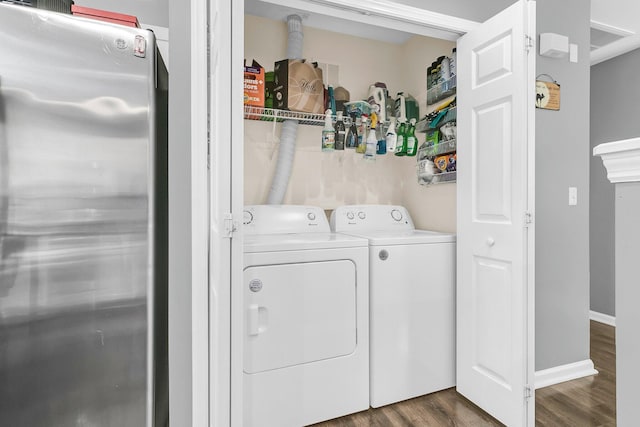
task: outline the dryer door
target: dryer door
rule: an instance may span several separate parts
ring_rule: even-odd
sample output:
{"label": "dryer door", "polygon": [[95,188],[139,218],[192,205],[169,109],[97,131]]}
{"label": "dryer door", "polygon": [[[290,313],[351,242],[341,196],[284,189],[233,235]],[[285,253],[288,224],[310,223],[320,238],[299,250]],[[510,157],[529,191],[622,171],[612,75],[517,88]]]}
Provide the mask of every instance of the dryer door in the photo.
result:
{"label": "dryer door", "polygon": [[356,350],[356,265],[348,259],[334,261],[257,266],[247,267],[244,273],[244,305],[247,318],[245,335],[244,368],[245,373],[255,373],[333,358],[350,354]]}

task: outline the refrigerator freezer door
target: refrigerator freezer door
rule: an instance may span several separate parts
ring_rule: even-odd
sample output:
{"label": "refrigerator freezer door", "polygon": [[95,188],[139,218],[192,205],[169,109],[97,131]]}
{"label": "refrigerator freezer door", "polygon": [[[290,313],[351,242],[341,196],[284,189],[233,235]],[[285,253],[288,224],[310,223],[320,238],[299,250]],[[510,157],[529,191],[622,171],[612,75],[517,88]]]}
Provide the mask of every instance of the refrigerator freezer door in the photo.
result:
{"label": "refrigerator freezer door", "polygon": [[[153,345],[154,221],[154,187],[155,137],[154,110],[155,72],[154,41],[152,33],[20,6],[0,4],[0,141],[0,412],[3,426],[66,426],[77,425],[150,426],[153,418]],[[145,58],[134,55],[135,37],[144,37],[147,43]]]}

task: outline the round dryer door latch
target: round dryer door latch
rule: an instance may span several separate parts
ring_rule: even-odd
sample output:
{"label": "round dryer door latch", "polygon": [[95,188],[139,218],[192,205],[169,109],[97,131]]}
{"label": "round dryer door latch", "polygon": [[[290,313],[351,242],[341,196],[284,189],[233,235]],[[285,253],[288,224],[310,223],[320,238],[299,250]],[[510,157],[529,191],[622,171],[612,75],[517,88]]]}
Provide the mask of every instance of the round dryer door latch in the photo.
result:
{"label": "round dryer door latch", "polygon": [[252,292],[258,292],[262,290],[263,284],[261,280],[259,279],[252,279],[249,283],[249,287]]}
{"label": "round dryer door latch", "polygon": [[379,258],[383,261],[387,260],[389,256],[389,254],[387,250],[384,249],[379,252]]}

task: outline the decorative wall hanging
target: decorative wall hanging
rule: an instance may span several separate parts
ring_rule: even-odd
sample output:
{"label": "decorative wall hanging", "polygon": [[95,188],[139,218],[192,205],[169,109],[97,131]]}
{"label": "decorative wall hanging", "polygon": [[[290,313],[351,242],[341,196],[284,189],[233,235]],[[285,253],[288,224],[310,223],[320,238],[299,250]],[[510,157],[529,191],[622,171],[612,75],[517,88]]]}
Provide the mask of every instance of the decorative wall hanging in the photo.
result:
{"label": "decorative wall hanging", "polygon": [[[560,86],[549,74],[541,74],[536,77],[536,108],[547,109],[556,111],[560,109]],[[552,81],[539,80],[540,77],[546,77]]]}

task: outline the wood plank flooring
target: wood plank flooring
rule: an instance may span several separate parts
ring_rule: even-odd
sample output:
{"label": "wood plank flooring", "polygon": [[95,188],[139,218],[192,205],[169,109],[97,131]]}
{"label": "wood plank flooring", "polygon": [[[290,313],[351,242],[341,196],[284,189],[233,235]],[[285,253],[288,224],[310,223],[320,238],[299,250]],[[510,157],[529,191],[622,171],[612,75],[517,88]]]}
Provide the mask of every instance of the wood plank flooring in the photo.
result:
{"label": "wood plank flooring", "polygon": [[[599,374],[594,376],[571,381],[536,390],[536,426],[543,427],[612,427],[616,425],[615,418],[615,331],[614,327],[591,321],[591,357]],[[384,407],[361,412],[314,425],[314,427],[434,427],[446,426],[477,427],[502,426],[502,424],[487,414],[456,392],[454,387],[446,390]]]}

